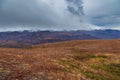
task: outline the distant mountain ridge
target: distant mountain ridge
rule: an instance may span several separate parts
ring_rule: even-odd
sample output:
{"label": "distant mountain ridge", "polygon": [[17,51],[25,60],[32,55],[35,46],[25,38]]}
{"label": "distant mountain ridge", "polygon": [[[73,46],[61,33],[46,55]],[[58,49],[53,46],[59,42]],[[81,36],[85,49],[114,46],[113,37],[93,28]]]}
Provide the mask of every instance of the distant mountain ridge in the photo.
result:
{"label": "distant mountain ridge", "polygon": [[0,46],[3,47],[24,47],[36,44],[50,43],[55,42],[65,41],[74,40],[82,40],[97,39],[120,39],[120,31],[118,30],[113,30],[109,29],[107,30],[96,30],[86,31],[82,30],[74,31],[27,31],[27,30],[20,32],[21,31],[5,32],[0,32]]}

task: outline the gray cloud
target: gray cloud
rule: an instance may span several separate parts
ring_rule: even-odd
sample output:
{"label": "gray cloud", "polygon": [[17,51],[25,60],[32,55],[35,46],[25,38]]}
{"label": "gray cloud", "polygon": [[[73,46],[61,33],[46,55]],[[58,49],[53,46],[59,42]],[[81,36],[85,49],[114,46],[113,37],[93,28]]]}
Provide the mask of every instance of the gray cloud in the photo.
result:
{"label": "gray cloud", "polygon": [[105,28],[113,28],[111,27],[115,28],[113,27],[118,26],[120,25],[120,9],[119,9],[120,7],[119,2],[120,4],[120,0],[83,0],[84,4],[84,11],[86,16],[90,22],[94,24],[99,26],[103,26]]}
{"label": "gray cloud", "polygon": [[67,1],[69,5],[68,6],[68,10],[74,15],[78,15],[76,16],[80,17],[84,15],[83,9],[83,5],[82,7],[83,2],[80,0],[65,0]]}
{"label": "gray cloud", "polygon": [[[82,1],[80,0],[0,0],[0,23],[1,29],[35,29],[68,29],[68,30],[73,29],[91,29],[91,25],[84,20],[84,14],[83,10]],[[80,22],[81,21],[83,22]]]}
{"label": "gray cloud", "polygon": [[116,28],[111,26],[117,26],[117,29],[120,24],[120,8],[119,10],[120,4],[119,6],[120,0],[0,0],[0,30],[13,30],[18,29],[16,30],[31,29],[33,30],[44,29],[60,30],[65,29],[69,30],[74,29],[96,29],[100,28],[99,25],[102,28]]}
{"label": "gray cloud", "polygon": [[50,23],[53,23],[55,21],[53,17],[56,16],[55,12],[53,12],[51,8],[45,3],[41,1],[42,2],[37,3],[39,2],[36,0],[28,0],[30,1],[26,0],[5,0],[5,2],[4,0],[0,10],[0,18],[1,16],[0,21],[2,25],[2,23],[5,24],[3,23],[14,24],[31,24],[29,23],[33,24],[37,24],[39,23],[41,24],[45,24],[46,22],[46,25]]}

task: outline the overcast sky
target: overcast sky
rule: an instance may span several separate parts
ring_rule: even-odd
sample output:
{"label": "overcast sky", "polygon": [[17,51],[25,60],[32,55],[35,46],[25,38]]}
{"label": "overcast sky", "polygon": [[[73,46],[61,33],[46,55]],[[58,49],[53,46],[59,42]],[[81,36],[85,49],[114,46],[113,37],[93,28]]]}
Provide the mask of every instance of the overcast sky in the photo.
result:
{"label": "overcast sky", "polygon": [[91,23],[96,25],[105,27],[106,28],[119,28],[120,30],[119,25],[120,27],[120,0],[83,0],[84,4],[84,11],[86,15],[87,19],[88,17],[89,22],[91,22]]}
{"label": "overcast sky", "polygon": [[39,30],[47,30],[45,29],[54,30],[75,30],[82,29],[86,30],[95,29],[105,28],[120,29],[119,27],[120,25],[120,4],[119,6],[120,0],[0,0],[0,30],[22,30],[26,29]]}

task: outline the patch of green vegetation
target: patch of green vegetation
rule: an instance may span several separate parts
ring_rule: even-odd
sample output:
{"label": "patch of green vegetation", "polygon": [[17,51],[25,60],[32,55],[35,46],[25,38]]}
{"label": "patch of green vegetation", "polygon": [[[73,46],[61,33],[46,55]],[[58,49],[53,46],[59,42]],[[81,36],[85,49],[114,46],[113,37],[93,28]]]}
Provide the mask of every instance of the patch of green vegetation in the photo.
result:
{"label": "patch of green vegetation", "polygon": [[120,80],[120,64],[110,63],[112,64],[95,64],[91,65],[91,67],[97,70],[103,70],[107,72],[107,73],[112,75],[112,78],[116,78],[116,80]]}
{"label": "patch of green vegetation", "polygon": [[[111,78],[110,77],[103,74],[99,74],[91,71],[88,69],[83,69],[78,65],[74,62],[69,61],[65,60],[61,60],[60,63],[60,64],[64,66],[64,71],[68,72],[69,73],[77,74],[81,74],[87,78],[90,79],[88,78],[95,80],[111,80]],[[90,66],[85,66],[88,67]]]}
{"label": "patch of green vegetation", "polygon": [[104,55],[99,55],[95,57],[99,58],[108,58],[108,56]]}
{"label": "patch of green vegetation", "polygon": [[84,60],[89,59],[97,57],[96,56],[92,54],[77,54],[79,55],[75,55],[74,58],[76,60]]}
{"label": "patch of green vegetation", "polygon": [[95,73],[91,71],[83,71],[82,73],[87,77],[94,80],[111,80],[111,79],[107,77],[102,75],[102,74]]}
{"label": "patch of green vegetation", "polygon": [[103,59],[108,58],[108,57],[104,55],[100,55],[90,54],[76,54],[78,55],[74,55],[74,59],[77,60],[88,60],[94,58],[99,58]]}
{"label": "patch of green vegetation", "polygon": [[60,63],[61,64],[65,67],[64,70],[64,71],[72,73],[75,73],[79,71],[79,66],[69,61],[61,60]]}
{"label": "patch of green vegetation", "polygon": [[103,58],[104,59],[109,57],[103,54],[98,55],[90,53],[89,54],[87,53],[81,53],[80,50],[71,50],[71,53],[75,56],[73,58],[76,60],[88,60],[94,58]]}
{"label": "patch of green vegetation", "polygon": [[[76,51],[76,52],[75,54],[73,50],[72,53],[73,54],[72,59],[68,60],[70,59],[60,60],[60,64],[64,66],[63,70],[64,68],[64,72],[65,71],[69,73],[77,74],[81,74],[88,79],[97,80],[120,80],[120,64],[114,64],[116,63],[108,64],[110,62],[108,62],[110,58],[109,57],[108,55],[102,54],[93,54],[83,53],[85,54],[78,52],[80,51]],[[91,64],[88,63],[90,62]],[[94,62],[95,60],[95,64]]]}
{"label": "patch of green vegetation", "polygon": [[80,50],[74,49],[70,49],[71,53],[75,54],[76,53],[80,53]]}
{"label": "patch of green vegetation", "polygon": [[[79,74],[79,73],[84,75],[82,76],[84,76],[89,79],[89,78],[93,80],[117,80],[115,79],[119,80],[119,78],[110,78],[112,77],[107,75],[100,73],[102,74],[94,72],[89,70],[90,69],[83,69],[78,65],[74,63],[69,61],[61,60],[60,63],[61,64],[64,66],[64,71],[69,72],[67,73]],[[90,66],[85,66],[88,67]],[[96,71],[97,71],[97,70],[96,69]]]}

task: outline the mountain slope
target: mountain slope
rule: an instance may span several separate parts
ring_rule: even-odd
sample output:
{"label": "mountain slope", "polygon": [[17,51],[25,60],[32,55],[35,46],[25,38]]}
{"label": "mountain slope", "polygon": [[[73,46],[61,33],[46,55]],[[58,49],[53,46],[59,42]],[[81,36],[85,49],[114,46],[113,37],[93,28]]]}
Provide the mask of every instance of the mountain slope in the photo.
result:
{"label": "mountain slope", "polygon": [[55,43],[51,43],[47,44],[37,45],[25,48],[0,48],[0,80],[46,80],[120,80],[120,40],[84,40],[80,41],[79,40],[75,41],[70,41]]}
{"label": "mountain slope", "polygon": [[3,47],[24,47],[36,44],[50,43],[57,42],[67,41],[74,40],[89,40],[93,39],[91,40],[96,39],[120,39],[120,31],[116,30],[98,30],[86,31],[80,30],[82,31],[36,31],[32,32],[28,31],[18,32],[20,31],[8,32],[0,32],[0,46]]}

